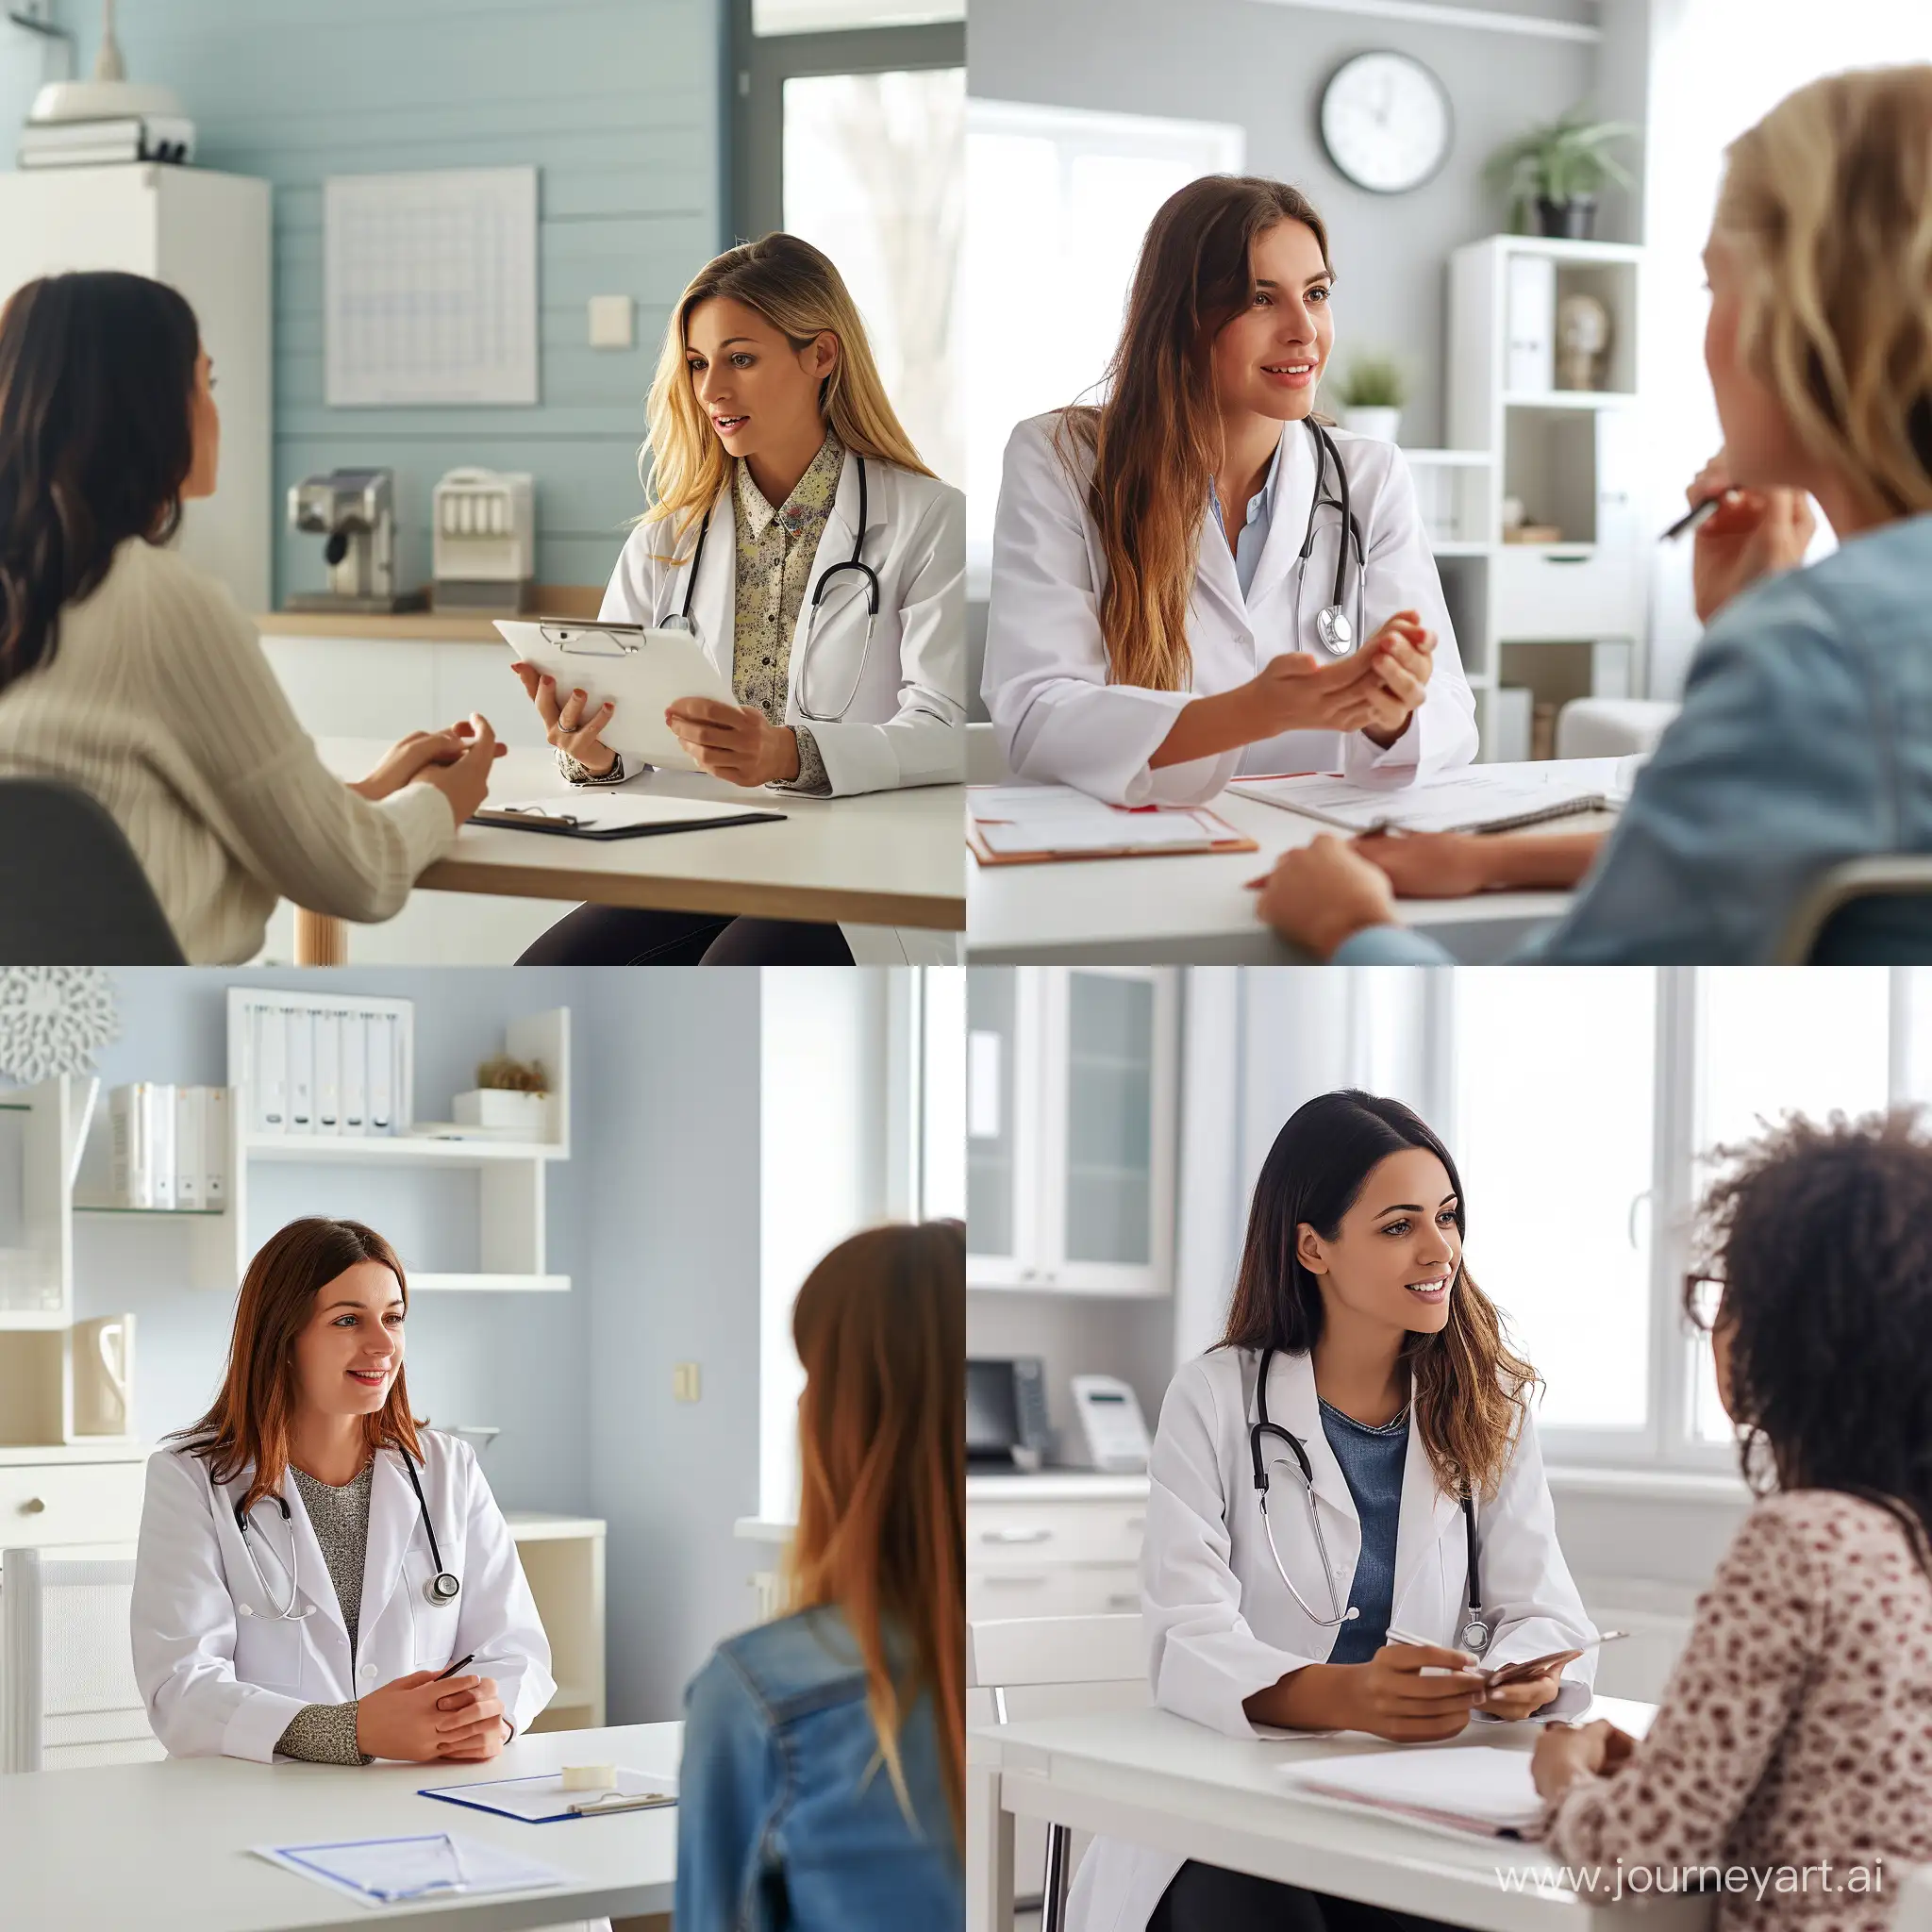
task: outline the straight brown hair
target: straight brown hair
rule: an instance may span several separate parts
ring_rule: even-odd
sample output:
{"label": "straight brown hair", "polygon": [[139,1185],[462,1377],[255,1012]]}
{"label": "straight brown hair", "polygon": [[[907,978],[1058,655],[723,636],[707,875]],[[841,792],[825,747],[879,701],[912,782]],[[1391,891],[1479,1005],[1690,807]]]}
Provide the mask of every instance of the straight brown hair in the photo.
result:
{"label": "straight brown hair", "polygon": [[[800,1403],[801,1495],[798,1526],[786,1560],[791,1608],[836,1605],[853,1630],[867,1672],[868,1700],[883,1760],[903,1810],[912,1816],[899,1752],[900,1728],[922,1690],[931,1695],[941,1773],[957,1842],[963,1845],[964,1702],[964,1227],[958,1220],[872,1228],[839,1244],[812,1270],[792,1311],[794,1343],[808,1378]],[[912,1640],[913,1670],[895,1682],[886,1654],[884,1627],[889,1620]]]}
{"label": "straight brown hair", "polygon": [[1286,220],[1310,228],[1332,279],[1327,229],[1310,201],[1291,185],[1262,177],[1210,175],[1184,186],[1160,206],[1146,232],[1129,293],[1124,328],[1106,374],[1107,399],[1098,407],[1064,410],[1056,441],[1071,468],[1075,441],[1093,457],[1089,498],[1108,571],[1099,608],[1111,682],[1166,691],[1188,689],[1192,670],[1185,625],[1211,478],[1222,446],[1221,419],[1213,390],[1211,350],[1218,334],[1256,297],[1250,249],[1257,237]]}
{"label": "straight brown hair", "polygon": [[[245,1513],[263,1496],[280,1494],[288,1465],[290,1426],[296,1401],[294,1346],[322,1290],[358,1263],[375,1261],[392,1272],[407,1310],[408,1288],[403,1267],[391,1245],[375,1231],[357,1222],[307,1217],[285,1225],[254,1257],[241,1287],[222,1390],[205,1416],[175,1436],[208,1463],[211,1482],[223,1486],[252,1467],[253,1474],[242,1506]],[[411,1415],[400,1364],[384,1407],[364,1419],[364,1441],[370,1453],[388,1446],[423,1460],[417,1422]]]}

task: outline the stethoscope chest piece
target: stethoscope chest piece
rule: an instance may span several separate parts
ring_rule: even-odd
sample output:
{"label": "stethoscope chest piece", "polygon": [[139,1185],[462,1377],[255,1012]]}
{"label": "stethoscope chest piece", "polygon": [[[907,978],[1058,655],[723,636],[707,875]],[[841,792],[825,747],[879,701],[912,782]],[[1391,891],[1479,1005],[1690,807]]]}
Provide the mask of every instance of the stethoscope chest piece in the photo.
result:
{"label": "stethoscope chest piece", "polygon": [[440,1570],[425,1586],[425,1595],[432,1605],[441,1607],[453,1602],[459,1594],[460,1581],[449,1571]]}
{"label": "stethoscope chest piece", "polygon": [[1329,606],[1323,608],[1316,614],[1315,626],[1317,638],[1323,648],[1332,657],[1340,658],[1346,656],[1354,649],[1355,641],[1353,627],[1344,612],[1339,607]]}
{"label": "stethoscope chest piece", "polygon": [[1485,1655],[1491,1641],[1491,1632],[1487,1623],[1477,1618],[1472,1618],[1462,1626],[1457,1639],[1458,1647],[1478,1657]]}

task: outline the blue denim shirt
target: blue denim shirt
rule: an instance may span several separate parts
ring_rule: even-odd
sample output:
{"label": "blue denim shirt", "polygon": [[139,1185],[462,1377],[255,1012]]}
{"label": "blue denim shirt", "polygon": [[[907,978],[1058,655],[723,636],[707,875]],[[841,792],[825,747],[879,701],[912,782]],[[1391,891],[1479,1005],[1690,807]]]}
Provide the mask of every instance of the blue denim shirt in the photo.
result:
{"label": "blue denim shirt", "polygon": [[687,1689],[687,1727],[681,1774],[675,1923],[680,1932],[893,1932],[964,1924],[963,1865],[944,1792],[931,1701],[923,1694],[902,1725],[899,1747],[916,1826],[908,1823],[880,1756],[857,1643],[839,1610],[821,1607],[754,1628],[723,1643]]}
{"label": "blue denim shirt", "polygon": [[[1859,857],[1932,851],[1932,516],[1916,516],[1853,539],[1817,565],[1777,575],[1734,600],[1710,625],[1690,667],[1682,711],[1668,728],[1568,915],[1520,956],[1536,962],[1762,963],[1769,960],[1806,891],[1829,867]],[[1881,963],[1932,960],[1932,900],[1857,908],[1833,957]],[[1339,963],[1431,963],[1450,958],[1435,941],[1401,927],[1376,927],[1352,936],[1334,955]]]}

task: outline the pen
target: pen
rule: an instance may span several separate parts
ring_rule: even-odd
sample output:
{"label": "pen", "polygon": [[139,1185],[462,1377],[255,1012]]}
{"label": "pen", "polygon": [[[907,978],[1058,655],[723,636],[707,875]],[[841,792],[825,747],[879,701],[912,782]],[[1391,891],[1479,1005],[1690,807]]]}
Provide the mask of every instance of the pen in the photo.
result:
{"label": "pen", "polygon": [[1724,501],[1724,493],[1702,499],[1660,535],[1659,541],[1676,540],[1689,531]]}
{"label": "pen", "polygon": [[446,1669],[439,1674],[432,1681],[441,1682],[450,1677],[473,1661],[475,1654],[473,1652],[453,1663]]}
{"label": "pen", "polygon": [[571,1805],[569,1808],[573,1815],[582,1816],[664,1807],[675,1802],[671,1793],[654,1792],[621,1796],[606,1800],[578,1802]]}

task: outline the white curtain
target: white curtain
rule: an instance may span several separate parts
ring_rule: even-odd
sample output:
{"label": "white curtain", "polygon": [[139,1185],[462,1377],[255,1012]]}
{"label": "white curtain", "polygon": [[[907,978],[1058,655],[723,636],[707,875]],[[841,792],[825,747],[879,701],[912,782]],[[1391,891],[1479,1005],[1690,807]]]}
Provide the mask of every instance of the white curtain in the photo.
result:
{"label": "white curtain", "polygon": [[[1823,10],[1809,0],[1649,0],[1651,25],[1645,182],[1646,290],[1641,348],[1647,405],[1645,498],[1659,530],[1682,512],[1684,489],[1722,441],[1701,353],[1707,305],[1700,258],[1716,202],[1724,147],[1790,92],[1822,75],[1860,67],[1932,59],[1932,7],[1924,0],[1834,0]],[[1690,588],[1690,545],[1658,545],[1654,580],[1650,694],[1674,698],[1700,632]],[[1813,559],[1836,546],[1822,519]]]}

